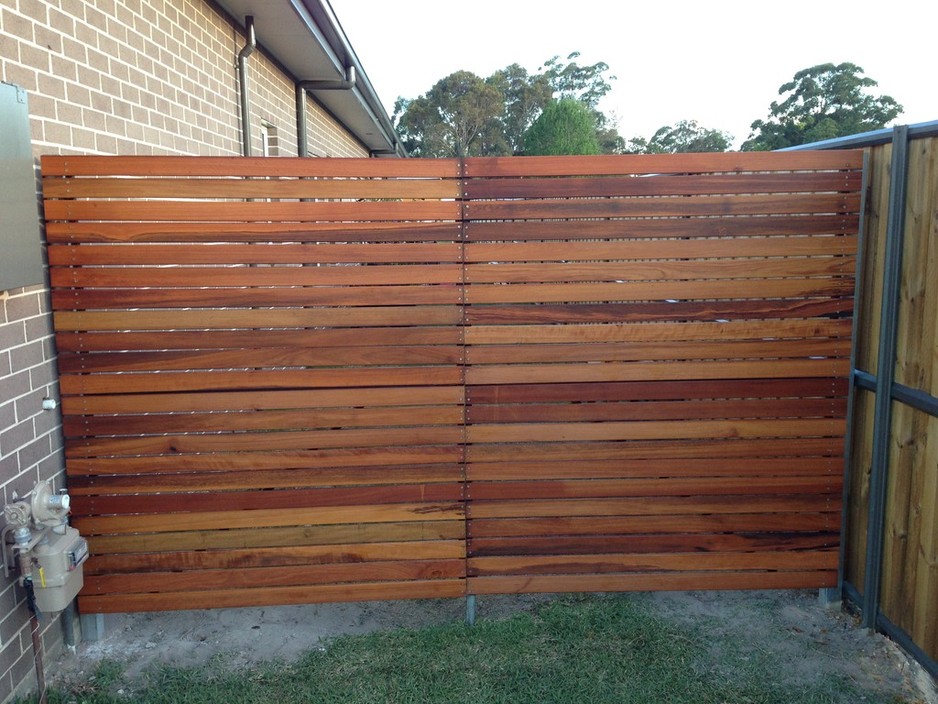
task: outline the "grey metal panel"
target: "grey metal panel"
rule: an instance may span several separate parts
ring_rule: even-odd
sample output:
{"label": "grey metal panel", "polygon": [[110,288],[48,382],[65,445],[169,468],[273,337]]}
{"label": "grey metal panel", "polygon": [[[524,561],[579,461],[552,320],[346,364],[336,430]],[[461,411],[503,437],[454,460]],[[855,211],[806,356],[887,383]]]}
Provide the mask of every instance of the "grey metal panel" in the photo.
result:
{"label": "grey metal panel", "polygon": [[[890,143],[893,137],[894,128],[884,128],[882,129],[785,148],[777,151],[841,149],[850,149],[875,146]],[[938,120],[908,125],[908,134],[910,139],[917,139],[938,136]]]}
{"label": "grey metal panel", "polygon": [[41,235],[36,179],[32,151],[27,96],[25,90],[12,84],[0,83],[0,291],[38,284],[44,282]]}

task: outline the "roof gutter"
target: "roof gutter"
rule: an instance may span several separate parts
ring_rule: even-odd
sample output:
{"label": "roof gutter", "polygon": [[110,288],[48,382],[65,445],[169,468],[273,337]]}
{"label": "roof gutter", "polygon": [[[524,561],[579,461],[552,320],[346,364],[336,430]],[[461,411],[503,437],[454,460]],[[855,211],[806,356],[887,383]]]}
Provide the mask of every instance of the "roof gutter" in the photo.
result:
{"label": "roof gutter", "polygon": [[355,68],[358,76],[356,88],[363,105],[371,115],[375,123],[383,132],[387,142],[392,146],[392,150],[374,150],[371,155],[386,154],[394,154],[404,157],[408,156],[406,151],[399,141],[396,131],[381,104],[373,87],[370,83],[328,0],[289,0],[293,5],[302,4],[314,15],[321,14],[324,21],[331,30],[327,41],[335,53],[346,57],[346,66]]}
{"label": "roof gutter", "polygon": [[297,125],[298,156],[304,157],[308,156],[308,149],[306,95],[307,91],[334,90],[352,90],[357,84],[357,73],[354,64],[345,68],[345,79],[335,80],[304,80],[296,83],[296,103]]}
{"label": "roof gutter", "polygon": [[242,140],[242,156],[251,156],[250,102],[247,68],[248,59],[254,52],[256,48],[256,37],[254,25],[254,16],[245,16],[245,26],[247,34],[247,42],[238,54],[238,74],[240,91]]}

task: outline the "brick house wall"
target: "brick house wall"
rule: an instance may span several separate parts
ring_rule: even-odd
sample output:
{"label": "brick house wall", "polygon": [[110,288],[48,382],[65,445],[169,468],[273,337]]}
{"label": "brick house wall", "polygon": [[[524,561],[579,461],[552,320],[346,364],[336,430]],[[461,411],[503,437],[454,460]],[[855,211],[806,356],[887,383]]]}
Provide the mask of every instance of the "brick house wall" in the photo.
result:
{"label": "brick house wall", "polygon": [[[241,144],[237,55],[246,42],[244,32],[233,19],[208,0],[70,0],[4,0],[0,15],[0,80],[23,87],[28,95],[33,155],[49,153],[240,155]],[[57,488],[65,483],[61,415],[40,409],[43,397],[58,398],[48,287],[41,285],[0,292],[0,495],[5,503],[26,493],[40,479],[54,479]],[[253,155],[262,155],[262,125],[270,135],[271,155],[297,155],[294,80],[260,47],[249,59]],[[0,703],[35,686],[29,618],[22,591],[12,580],[0,580]],[[315,101],[307,96],[309,155],[361,157],[369,152]],[[47,653],[53,654],[62,644],[61,622],[47,619],[42,626]]]}

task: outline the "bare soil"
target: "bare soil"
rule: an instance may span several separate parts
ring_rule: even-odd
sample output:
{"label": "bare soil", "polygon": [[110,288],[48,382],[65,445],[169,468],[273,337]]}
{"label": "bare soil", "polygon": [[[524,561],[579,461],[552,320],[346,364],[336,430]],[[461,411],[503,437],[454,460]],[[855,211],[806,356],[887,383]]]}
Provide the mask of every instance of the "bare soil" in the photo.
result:
{"label": "bare soil", "polygon": [[[464,619],[464,600],[425,600],[415,601],[349,603],[111,615],[105,616],[105,634],[99,641],[83,643],[46,666],[52,680],[79,679],[89,675],[102,660],[125,661],[127,677],[132,679],[153,665],[200,666],[211,661],[221,667],[241,668],[265,660],[292,660],[311,649],[327,647],[329,639],[341,635],[402,628],[414,628]],[[706,627],[712,634],[712,657],[706,666],[718,670],[732,647],[738,660],[741,642],[757,656],[770,655],[778,670],[772,675],[800,683],[832,673],[842,675],[856,683],[858,690],[871,693],[869,701],[888,701],[896,696],[911,704],[938,704],[938,687],[935,680],[888,638],[861,629],[853,616],[819,602],[816,591],[761,591],[757,592],[667,592],[644,595],[658,615],[671,621]],[[548,601],[552,596],[494,596],[478,598],[478,618],[501,618]]]}

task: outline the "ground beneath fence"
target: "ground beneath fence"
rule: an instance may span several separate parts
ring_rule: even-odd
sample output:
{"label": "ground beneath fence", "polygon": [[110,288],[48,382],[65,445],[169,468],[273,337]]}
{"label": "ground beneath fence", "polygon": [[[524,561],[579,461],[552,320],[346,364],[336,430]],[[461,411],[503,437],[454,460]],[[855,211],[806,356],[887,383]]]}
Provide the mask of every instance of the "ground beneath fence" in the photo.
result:
{"label": "ground beneath fence", "polygon": [[[125,674],[130,679],[157,664],[197,666],[213,660],[218,666],[238,668],[270,659],[292,660],[311,648],[327,648],[330,637],[398,628],[416,628],[465,618],[464,600],[425,600],[419,601],[375,602],[134,614],[105,616],[105,636],[98,642],[80,644],[76,650],[46,664],[52,683],[89,677],[100,661],[117,660],[127,663]],[[890,640],[860,628],[856,619],[838,609],[819,604],[816,591],[758,591],[754,592],[667,592],[633,596],[649,601],[654,613],[677,623],[706,624],[712,631],[713,656],[707,666],[719,670],[721,649],[742,641],[755,652],[770,653],[779,670],[794,683],[804,683],[831,674],[842,674],[857,683],[859,689],[870,693],[869,702],[900,700],[916,704],[938,704],[938,689],[934,680]],[[480,596],[477,611],[478,619],[500,618],[531,609],[555,596]]]}

